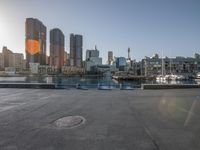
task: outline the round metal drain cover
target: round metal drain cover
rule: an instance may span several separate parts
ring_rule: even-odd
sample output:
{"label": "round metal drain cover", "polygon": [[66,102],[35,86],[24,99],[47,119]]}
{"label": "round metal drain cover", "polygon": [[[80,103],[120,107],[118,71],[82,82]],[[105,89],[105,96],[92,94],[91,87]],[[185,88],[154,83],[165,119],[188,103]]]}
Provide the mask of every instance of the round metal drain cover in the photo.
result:
{"label": "round metal drain cover", "polygon": [[61,128],[71,128],[79,126],[84,123],[85,123],[86,119],[81,116],[67,116],[69,117],[64,117],[57,120],[55,122],[56,127]]}

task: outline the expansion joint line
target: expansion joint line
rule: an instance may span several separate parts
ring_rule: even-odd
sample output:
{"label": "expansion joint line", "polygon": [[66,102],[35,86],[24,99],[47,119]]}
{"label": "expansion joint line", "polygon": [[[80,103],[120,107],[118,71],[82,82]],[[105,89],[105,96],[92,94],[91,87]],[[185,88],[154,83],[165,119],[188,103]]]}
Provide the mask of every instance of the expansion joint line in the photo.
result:
{"label": "expansion joint line", "polygon": [[159,145],[156,140],[151,133],[150,130],[145,123],[143,119],[140,119],[142,118],[138,116],[140,116],[139,113],[137,113],[132,107],[131,111],[132,109],[132,113],[133,115],[139,123],[140,125],[144,130],[147,135],[150,139],[157,150],[161,150],[160,146]]}

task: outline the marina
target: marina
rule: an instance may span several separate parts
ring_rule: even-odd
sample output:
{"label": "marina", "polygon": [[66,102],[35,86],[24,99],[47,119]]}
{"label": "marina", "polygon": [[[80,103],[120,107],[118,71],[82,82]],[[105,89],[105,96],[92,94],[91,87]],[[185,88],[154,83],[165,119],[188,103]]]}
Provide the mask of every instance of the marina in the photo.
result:
{"label": "marina", "polygon": [[26,76],[28,77],[0,77],[0,88],[38,88],[55,89],[53,88],[61,89],[65,89],[74,88],[82,90],[96,89],[103,90],[110,90],[119,89],[123,90],[144,89],[163,89],[190,88],[199,88],[200,79],[188,80],[158,80],[148,80],[144,77],[138,77],[136,81],[135,79],[137,78],[131,79],[127,79],[121,78],[120,80],[109,76],[103,77],[105,76],[50,76],[30,76],[32,77]]}

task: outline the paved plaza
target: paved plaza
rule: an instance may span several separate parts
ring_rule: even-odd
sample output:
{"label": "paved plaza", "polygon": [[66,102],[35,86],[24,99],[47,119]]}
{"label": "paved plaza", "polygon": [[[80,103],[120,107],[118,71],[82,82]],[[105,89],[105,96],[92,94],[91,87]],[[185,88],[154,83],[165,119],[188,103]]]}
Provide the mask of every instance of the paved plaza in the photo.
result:
{"label": "paved plaza", "polygon": [[[104,91],[92,89],[88,90],[65,89],[63,90],[41,89],[6,89],[0,88],[0,150],[200,150],[200,89],[161,90],[114,90]],[[81,122],[81,124],[70,127],[65,126],[66,121],[62,126],[57,126],[55,122],[62,117],[79,116],[84,119],[84,122],[78,119],[73,122]]]}

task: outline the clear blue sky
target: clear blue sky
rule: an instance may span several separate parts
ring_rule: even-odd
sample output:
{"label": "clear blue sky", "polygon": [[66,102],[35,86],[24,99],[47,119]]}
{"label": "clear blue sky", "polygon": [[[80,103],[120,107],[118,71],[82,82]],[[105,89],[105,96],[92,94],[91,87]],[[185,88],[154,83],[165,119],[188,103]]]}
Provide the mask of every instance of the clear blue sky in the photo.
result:
{"label": "clear blue sky", "polygon": [[0,49],[4,45],[15,52],[24,52],[25,46],[25,18],[30,17],[39,18],[47,27],[48,34],[47,47],[47,51],[49,51],[49,30],[55,27],[57,27],[61,29],[65,35],[65,49],[69,52],[69,33],[83,34],[84,38],[84,57],[86,49],[94,48],[96,43],[101,55],[104,59],[104,63],[107,58],[107,51],[112,50],[115,56],[123,56],[127,57],[127,50],[129,46],[131,49],[131,57],[135,59],[139,60],[145,56],[152,56],[153,53],[159,53],[160,55],[163,49],[165,55],[173,57],[177,55],[182,56],[192,56],[194,52],[200,52],[200,0],[0,0]]}

